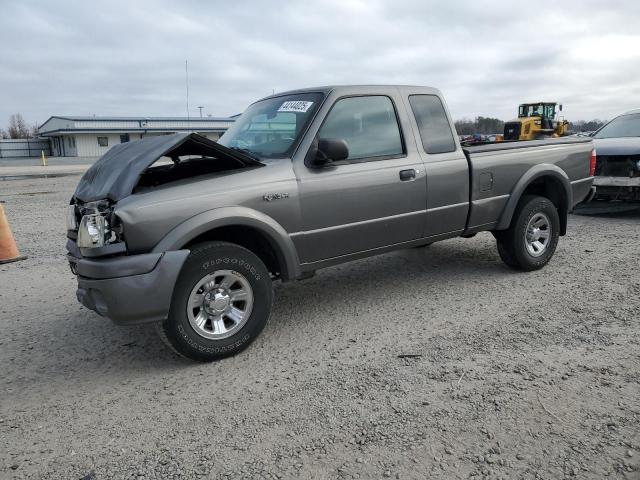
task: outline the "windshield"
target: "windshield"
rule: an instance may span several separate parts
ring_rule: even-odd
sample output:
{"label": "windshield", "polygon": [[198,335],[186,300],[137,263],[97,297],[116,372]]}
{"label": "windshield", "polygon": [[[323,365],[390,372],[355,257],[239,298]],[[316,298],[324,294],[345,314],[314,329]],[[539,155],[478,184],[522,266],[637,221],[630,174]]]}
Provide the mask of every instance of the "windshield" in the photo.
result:
{"label": "windshield", "polygon": [[242,149],[260,157],[271,158],[284,157],[289,155],[320,104],[323,97],[322,93],[300,93],[261,100],[251,105],[234,123],[218,141],[222,145],[232,148]]}
{"label": "windshield", "polygon": [[555,116],[555,105],[553,104],[548,104],[544,105],[544,117],[546,118],[553,119]]}
{"label": "windshield", "polygon": [[601,129],[594,135],[594,138],[605,138],[628,137],[640,137],[640,113],[634,114],[622,115],[615,118]]}
{"label": "windshield", "polygon": [[519,110],[519,116],[521,117],[542,116],[543,106],[541,105],[523,104],[525,105],[520,105]]}
{"label": "windshield", "polygon": [[524,104],[519,106],[519,117],[531,117],[538,116],[553,119],[555,116],[555,104]]}

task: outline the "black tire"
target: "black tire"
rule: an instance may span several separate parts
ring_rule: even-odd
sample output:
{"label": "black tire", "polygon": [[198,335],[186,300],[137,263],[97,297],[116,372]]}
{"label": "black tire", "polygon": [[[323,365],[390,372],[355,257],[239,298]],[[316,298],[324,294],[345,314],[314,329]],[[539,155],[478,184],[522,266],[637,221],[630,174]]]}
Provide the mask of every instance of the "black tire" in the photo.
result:
{"label": "black tire", "polygon": [[[225,242],[207,242],[194,247],[187,258],[176,283],[172,297],[170,311],[167,319],[157,324],[157,329],[162,339],[178,354],[197,361],[208,362],[233,355],[244,349],[258,336],[265,326],[270,316],[273,300],[273,289],[269,271],[261,260],[250,251],[240,246]],[[242,276],[250,286],[253,297],[253,304],[247,320],[230,336],[218,339],[206,338],[191,325],[187,312],[187,303],[193,289],[204,277],[222,270],[232,271]]]}
{"label": "black tire", "polygon": [[[559,238],[560,224],[558,211],[555,206],[549,199],[540,196],[526,195],[521,199],[515,212],[510,226],[507,230],[493,232],[496,239],[499,254],[504,263],[512,268],[524,271],[533,271],[541,268],[549,262],[555,252]],[[551,231],[543,252],[537,256],[530,253],[527,247],[527,227],[529,223],[537,214],[544,214],[550,222],[548,227]]]}
{"label": "black tire", "polygon": [[511,248],[509,248],[504,240],[497,240],[497,246],[498,252],[503,262],[511,268],[518,269],[519,265]]}

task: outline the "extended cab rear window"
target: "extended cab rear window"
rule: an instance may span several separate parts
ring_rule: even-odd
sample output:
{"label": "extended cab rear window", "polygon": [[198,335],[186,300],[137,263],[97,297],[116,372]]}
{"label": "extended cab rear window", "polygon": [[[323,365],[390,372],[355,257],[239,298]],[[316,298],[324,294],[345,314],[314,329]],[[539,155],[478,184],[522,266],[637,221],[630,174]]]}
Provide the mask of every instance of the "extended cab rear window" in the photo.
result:
{"label": "extended cab rear window", "polygon": [[409,101],[418,127],[424,150],[429,154],[434,154],[452,152],[456,150],[456,146],[451,128],[442,103],[439,97],[435,95],[410,95]]}

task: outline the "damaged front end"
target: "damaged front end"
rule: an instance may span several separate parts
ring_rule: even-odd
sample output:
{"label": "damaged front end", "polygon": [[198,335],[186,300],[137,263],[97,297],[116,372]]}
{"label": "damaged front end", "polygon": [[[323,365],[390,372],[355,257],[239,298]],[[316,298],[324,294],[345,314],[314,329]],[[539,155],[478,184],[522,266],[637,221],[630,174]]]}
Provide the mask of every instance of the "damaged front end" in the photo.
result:
{"label": "damaged front end", "polygon": [[129,324],[159,321],[167,317],[174,284],[190,250],[185,249],[161,252],[130,251],[127,247],[127,228],[118,216],[118,202],[126,197],[145,192],[166,184],[201,176],[264,166],[261,162],[243,152],[230,149],[196,134],[176,134],[148,138],[115,146],[88,169],[81,179],[68,207],[67,218],[67,256],[71,269],[78,279],[77,299],[86,307],[120,324]]}
{"label": "damaged front end", "polygon": [[242,151],[228,148],[195,133],[182,134],[156,136],[115,146],[93,164],[82,177],[71,200],[67,217],[67,236],[74,244],[70,249],[78,252],[85,257],[94,257],[126,253],[126,247],[124,227],[114,211],[118,201],[132,194],[145,192],[166,184],[196,177],[243,169],[265,166],[254,157]]}
{"label": "damaged front end", "polygon": [[640,201],[640,138],[632,137],[596,138],[594,142],[597,152],[597,158],[595,170],[594,185],[596,189],[595,200],[620,201]]}
{"label": "damaged front end", "polygon": [[596,199],[632,201],[640,201],[640,154],[634,155],[598,155],[597,164],[594,181],[594,185],[596,188]]}

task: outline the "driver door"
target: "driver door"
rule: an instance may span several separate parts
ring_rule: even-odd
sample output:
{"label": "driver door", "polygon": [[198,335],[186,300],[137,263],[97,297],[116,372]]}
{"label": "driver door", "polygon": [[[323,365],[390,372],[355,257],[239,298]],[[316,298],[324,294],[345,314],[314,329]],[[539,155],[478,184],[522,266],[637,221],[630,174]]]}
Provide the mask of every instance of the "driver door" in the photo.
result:
{"label": "driver door", "polygon": [[311,263],[383,247],[420,238],[423,232],[426,206],[426,181],[422,160],[413,146],[409,153],[402,129],[410,132],[408,123],[402,124],[391,95],[375,94],[339,98],[333,104],[317,134],[318,139],[344,139],[349,150],[348,158],[319,168],[306,164],[295,169],[298,181],[302,231],[292,235],[302,263]]}

